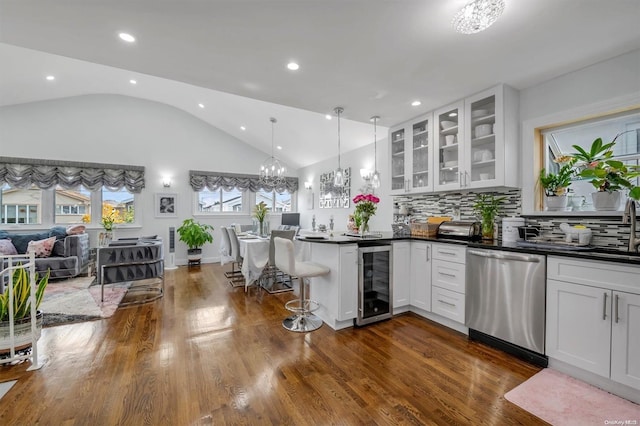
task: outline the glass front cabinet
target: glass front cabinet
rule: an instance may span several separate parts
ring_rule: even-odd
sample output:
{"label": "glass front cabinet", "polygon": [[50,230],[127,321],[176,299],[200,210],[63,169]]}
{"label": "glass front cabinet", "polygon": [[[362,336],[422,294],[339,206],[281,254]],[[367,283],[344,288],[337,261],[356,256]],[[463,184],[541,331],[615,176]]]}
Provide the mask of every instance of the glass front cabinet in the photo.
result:
{"label": "glass front cabinet", "polygon": [[[392,167],[392,194],[398,194],[497,187],[515,187],[519,186],[518,161],[519,146],[518,123],[518,95],[516,90],[504,85],[500,85],[441,108],[422,118],[390,129]],[[430,128],[427,124],[424,133],[422,125],[432,121]]]}
{"label": "glass front cabinet", "polygon": [[398,194],[426,192],[433,190],[433,175],[432,171],[433,157],[432,115],[429,114],[390,129],[391,163],[391,194]]}

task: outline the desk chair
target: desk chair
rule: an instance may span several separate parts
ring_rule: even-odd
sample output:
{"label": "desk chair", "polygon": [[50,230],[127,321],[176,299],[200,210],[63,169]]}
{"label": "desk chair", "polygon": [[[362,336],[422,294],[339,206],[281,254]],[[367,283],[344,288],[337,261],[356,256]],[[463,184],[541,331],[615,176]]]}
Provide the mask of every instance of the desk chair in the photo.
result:
{"label": "desk chair", "polygon": [[330,269],[323,265],[313,262],[296,261],[295,257],[293,241],[282,238],[276,237],[274,242],[275,244],[275,263],[278,268],[292,277],[298,277],[300,284],[300,299],[286,302],[285,307],[295,314],[283,320],[283,327],[290,331],[299,332],[306,332],[315,330],[321,327],[323,323],[321,319],[311,313],[319,308],[319,303],[306,298],[306,289],[305,278],[315,277],[325,275],[330,273]]}
{"label": "desk chair", "polygon": [[244,285],[244,279],[240,270],[241,269],[236,269],[236,266],[240,267],[237,257],[232,252],[232,247],[231,240],[229,234],[229,228],[225,227],[221,227],[222,238],[223,238],[225,249],[221,254],[223,256],[227,259],[231,259],[231,271],[225,272],[225,277],[229,278],[229,283],[232,287],[236,287]]}
{"label": "desk chair", "polygon": [[267,265],[264,270],[260,279],[261,287],[271,294],[284,292],[293,291],[293,287],[291,284],[291,277],[285,274],[277,268],[275,261],[275,238],[283,238],[292,241],[295,236],[296,230],[271,230],[269,253],[269,257]]}

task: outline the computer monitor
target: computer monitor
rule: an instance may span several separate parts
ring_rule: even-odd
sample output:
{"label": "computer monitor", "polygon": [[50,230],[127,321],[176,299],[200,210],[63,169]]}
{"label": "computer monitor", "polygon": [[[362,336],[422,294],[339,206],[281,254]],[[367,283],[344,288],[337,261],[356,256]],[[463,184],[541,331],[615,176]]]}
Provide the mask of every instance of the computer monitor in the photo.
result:
{"label": "computer monitor", "polygon": [[281,218],[281,223],[282,225],[295,226],[300,226],[300,213],[282,213]]}

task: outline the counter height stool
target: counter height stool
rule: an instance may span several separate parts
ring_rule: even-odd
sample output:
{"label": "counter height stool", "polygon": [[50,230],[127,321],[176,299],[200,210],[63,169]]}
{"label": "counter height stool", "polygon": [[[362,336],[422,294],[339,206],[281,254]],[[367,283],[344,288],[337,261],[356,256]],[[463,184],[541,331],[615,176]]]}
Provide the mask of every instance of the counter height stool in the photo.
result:
{"label": "counter height stool", "polygon": [[299,332],[306,332],[315,330],[321,327],[323,323],[321,319],[311,313],[319,307],[317,302],[311,300],[306,298],[305,283],[305,278],[315,277],[325,275],[330,273],[330,269],[323,265],[314,262],[296,261],[295,257],[293,241],[286,239],[277,237],[274,239],[275,249],[275,263],[278,269],[294,278],[298,278],[300,283],[300,299],[286,302],[285,307],[295,314],[283,320],[283,327],[290,331]]}
{"label": "counter height stool", "polygon": [[261,279],[261,286],[270,294],[292,291],[291,278],[278,269],[275,263],[275,238],[282,238],[292,240],[295,236],[296,230],[273,230],[270,235],[269,254],[268,262],[263,272]]}

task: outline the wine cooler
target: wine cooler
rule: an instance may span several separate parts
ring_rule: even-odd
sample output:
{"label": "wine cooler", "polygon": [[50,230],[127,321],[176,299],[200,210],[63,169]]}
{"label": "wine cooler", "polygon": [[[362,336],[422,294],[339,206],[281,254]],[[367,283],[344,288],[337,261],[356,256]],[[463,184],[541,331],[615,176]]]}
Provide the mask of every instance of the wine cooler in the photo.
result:
{"label": "wine cooler", "polygon": [[359,247],[359,273],[358,314],[355,321],[356,325],[363,325],[389,318],[392,316],[392,249],[391,245],[373,245],[375,246]]}

